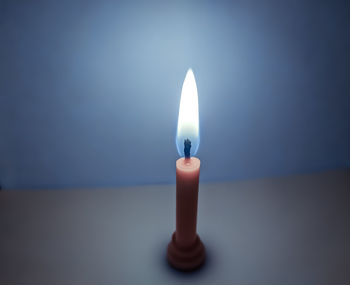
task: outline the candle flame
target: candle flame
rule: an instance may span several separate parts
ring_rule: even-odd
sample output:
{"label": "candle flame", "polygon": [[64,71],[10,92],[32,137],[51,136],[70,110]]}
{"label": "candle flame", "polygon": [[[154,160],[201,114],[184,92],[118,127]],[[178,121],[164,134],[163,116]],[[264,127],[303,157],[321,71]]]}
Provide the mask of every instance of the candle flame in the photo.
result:
{"label": "candle flame", "polygon": [[182,88],[181,98],[180,103],[178,120],[176,142],[178,152],[180,156],[184,156],[184,141],[188,138],[191,142],[191,148],[190,153],[192,157],[197,153],[199,145],[199,122],[198,99],[198,95],[196,83],[194,75],[192,69],[188,69]]}

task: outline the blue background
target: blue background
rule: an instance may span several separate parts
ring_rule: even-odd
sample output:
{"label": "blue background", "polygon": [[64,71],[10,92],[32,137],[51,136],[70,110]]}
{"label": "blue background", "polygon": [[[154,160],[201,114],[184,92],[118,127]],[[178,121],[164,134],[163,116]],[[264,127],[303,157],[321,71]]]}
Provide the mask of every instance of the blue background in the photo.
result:
{"label": "blue background", "polygon": [[52,188],[97,187],[175,182],[175,161],[178,156],[175,144],[175,136],[181,88],[187,69],[192,66],[196,77],[199,95],[201,143],[198,154],[201,161],[201,181],[233,180],[311,172],[350,166],[350,5],[345,1],[141,1],[0,1],[0,183],[4,189],[25,188]]}

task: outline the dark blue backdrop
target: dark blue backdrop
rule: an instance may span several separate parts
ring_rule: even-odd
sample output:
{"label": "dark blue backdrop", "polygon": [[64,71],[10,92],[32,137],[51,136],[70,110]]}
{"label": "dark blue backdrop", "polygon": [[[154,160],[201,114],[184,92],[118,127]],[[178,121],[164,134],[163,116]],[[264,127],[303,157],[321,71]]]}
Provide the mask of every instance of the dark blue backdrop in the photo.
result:
{"label": "dark blue backdrop", "polygon": [[182,83],[188,67],[193,68],[198,84],[201,136],[198,157],[202,160],[201,181],[242,179],[326,170],[350,165],[350,31],[350,11],[348,1],[144,1],[9,1],[0,1],[0,182],[5,189],[117,186],[150,183],[171,183],[175,181],[175,161],[178,157],[175,142],[176,125]]}

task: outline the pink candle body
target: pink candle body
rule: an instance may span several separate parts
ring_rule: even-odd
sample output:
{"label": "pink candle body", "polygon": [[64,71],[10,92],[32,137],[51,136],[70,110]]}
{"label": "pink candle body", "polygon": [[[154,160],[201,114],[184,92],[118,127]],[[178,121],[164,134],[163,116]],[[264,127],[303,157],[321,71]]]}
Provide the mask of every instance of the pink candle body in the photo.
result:
{"label": "pink candle body", "polygon": [[193,157],[191,158],[181,158],[176,161],[176,230],[173,235],[172,240],[169,244],[168,249],[168,260],[171,265],[180,270],[192,270],[197,268],[204,262],[205,256],[205,250],[203,245],[197,234],[196,228],[197,220],[198,191],[200,168],[200,159]]}
{"label": "pink candle body", "polygon": [[191,246],[195,241],[197,235],[196,232],[197,216],[198,194],[200,167],[200,160],[194,157],[187,159],[181,158],[176,161],[176,241],[180,246],[185,247]]}

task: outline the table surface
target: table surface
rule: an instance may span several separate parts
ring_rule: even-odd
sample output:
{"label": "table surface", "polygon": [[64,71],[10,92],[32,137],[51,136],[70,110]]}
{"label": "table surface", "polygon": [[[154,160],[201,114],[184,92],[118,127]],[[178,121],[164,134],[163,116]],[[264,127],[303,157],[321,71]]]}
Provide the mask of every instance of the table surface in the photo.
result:
{"label": "table surface", "polygon": [[350,169],[316,174],[230,183],[200,184],[199,203],[198,232],[207,249],[207,262],[200,270],[190,273],[179,272],[169,267],[166,261],[166,248],[175,226],[175,185],[137,187],[129,188],[62,191],[0,191],[0,285],[21,284],[183,284],[262,284],[271,285],[350,284]]}

